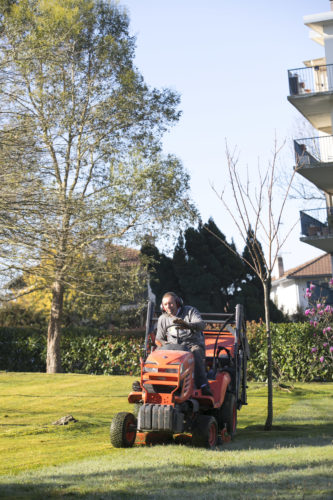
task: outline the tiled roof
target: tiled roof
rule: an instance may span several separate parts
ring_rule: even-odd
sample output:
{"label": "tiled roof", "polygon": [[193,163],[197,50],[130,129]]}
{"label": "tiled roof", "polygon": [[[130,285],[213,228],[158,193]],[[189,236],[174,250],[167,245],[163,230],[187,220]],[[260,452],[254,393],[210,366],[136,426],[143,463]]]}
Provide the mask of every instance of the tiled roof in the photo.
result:
{"label": "tiled roof", "polygon": [[332,263],[330,254],[324,254],[303,264],[297,267],[287,270],[280,279],[283,278],[298,278],[320,276],[332,276]]}
{"label": "tiled roof", "polygon": [[112,254],[117,254],[120,258],[121,262],[124,263],[128,264],[133,263],[135,264],[139,262],[140,251],[135,249],[126,247],[119,245],[109,245],[106,250],[106,253],[109,258],[112,257]]}

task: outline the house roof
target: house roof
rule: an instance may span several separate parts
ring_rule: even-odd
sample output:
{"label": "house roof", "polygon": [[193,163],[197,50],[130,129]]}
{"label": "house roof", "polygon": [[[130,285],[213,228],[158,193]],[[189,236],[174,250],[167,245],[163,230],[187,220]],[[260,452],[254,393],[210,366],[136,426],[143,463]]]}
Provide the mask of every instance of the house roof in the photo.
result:
{"label": "house roof", "polygon": [[330,254],[326,253],[316,258],[306,262],[294,268],[288,270],[278,279],[291,278],[295,279],[300,278],[310,278],[324,276],[332,276],[332,262]]}
{"label": "house roof", "polygon": [[108,258],[111,258],[113,254],[117,254],[120,259],[120,265],[134,265],[139,263],[140,259],[140,251],[135,249],[119,245],[109,245],[106,249],[106,254]]}

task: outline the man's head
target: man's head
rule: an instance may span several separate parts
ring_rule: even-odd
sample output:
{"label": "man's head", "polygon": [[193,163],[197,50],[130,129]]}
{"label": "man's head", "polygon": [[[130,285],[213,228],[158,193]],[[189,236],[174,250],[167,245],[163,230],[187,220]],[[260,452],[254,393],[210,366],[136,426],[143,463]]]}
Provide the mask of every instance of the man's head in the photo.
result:
{"label": "man's head", "polygon": [[168,293],[165,293],[162,299],[162,310],[171,315],[176,315],[177,312],[182,303],[181,299],[179,299],[175,293],[171,292],[166,292]]}

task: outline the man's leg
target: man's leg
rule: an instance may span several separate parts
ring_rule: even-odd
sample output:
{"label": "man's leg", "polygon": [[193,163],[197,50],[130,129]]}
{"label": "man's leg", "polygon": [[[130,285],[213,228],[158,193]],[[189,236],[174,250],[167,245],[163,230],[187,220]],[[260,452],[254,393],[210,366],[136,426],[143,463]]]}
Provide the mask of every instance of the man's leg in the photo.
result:
{"label": "man's leg", "polygon": [[189,347],[194,356],[195,364],[195,368],[194,372],[195,378],[195,383],[197,388],[201,388],[203,386],[208,385],[208,381],[205,366],[205,351],[203,347],[196,345]]}

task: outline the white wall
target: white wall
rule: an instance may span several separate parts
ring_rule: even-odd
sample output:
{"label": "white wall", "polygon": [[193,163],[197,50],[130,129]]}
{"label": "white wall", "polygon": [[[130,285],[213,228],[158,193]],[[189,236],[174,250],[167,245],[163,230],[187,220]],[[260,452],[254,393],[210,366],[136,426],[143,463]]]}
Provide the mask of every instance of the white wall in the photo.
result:
{"label": "white wall", "polygon": [[308,306],[308,300],[304,296],[306,292],[306,280],[300,280],[284,279],[280,283],[272,284],[271,299],[277,306],[278,308],[283,310],[283,312],[290,315],[296,313],[298,310],[298,308],[306,309]]}

